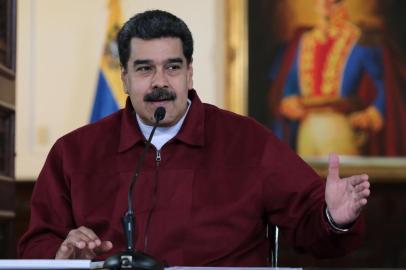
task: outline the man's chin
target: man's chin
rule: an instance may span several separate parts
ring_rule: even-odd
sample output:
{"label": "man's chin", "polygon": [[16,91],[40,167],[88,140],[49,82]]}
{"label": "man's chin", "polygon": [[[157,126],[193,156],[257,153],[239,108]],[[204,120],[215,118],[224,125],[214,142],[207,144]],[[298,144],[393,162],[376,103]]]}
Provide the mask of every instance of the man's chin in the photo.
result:
{"label": "man's chin", "polygon": [[[158,126],[163,127],[171,126],[175,124],[176,122],[173,118],[168,115],[168,111],[167,110],[164,119],[160,120]],[[148,116],[148,118],[142,118],[141,116],[141,119],[143,123],[148,125],[153,126],[156,124],[156,121],[154,117],[155,111],[154,109]],[[158,105],[157,109],[159,107]],[[162,107],[164,107],[163,105]]]}
{"label": "man's chin", "polygon": [[161,121],[160,121],[158,126],[163,127],[167,127],[175,125],[178,122],[173,120],[174,119],[167,119],[165,118]]}

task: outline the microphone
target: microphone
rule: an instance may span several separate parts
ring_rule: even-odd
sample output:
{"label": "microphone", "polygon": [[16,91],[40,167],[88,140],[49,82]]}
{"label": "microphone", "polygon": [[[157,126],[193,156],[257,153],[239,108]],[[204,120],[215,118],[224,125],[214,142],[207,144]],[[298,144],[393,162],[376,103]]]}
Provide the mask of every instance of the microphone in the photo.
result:
{"label": "microphone", "polygon": [[126,243],[126,251],[115,254],[106,259],[103,264],[103,268],[114,270],[123,269],[132,269],[155,270],[160,270],[164,268],[164,264],[146,253],[140,251],[136,251],[133,241],[134,231],[134,214],[132,204],[132,195],[134,186],[138,177],[147,152],[151,144],[152,139],[159,122],[165,118],[166,111],[164,107],[159,107],[155,110],[154,115],[155,123],[146,143],[143,151],[136,165],[134,173],[131,179],[127,200],[128,202],[128,209],[124,216],[122,221]]}
{"label": "microphone", "polygon": [[156,124],[160,121],[164,119],[166,112],[165,108],[163,107],[159,107],[155,110],[154,117],[155,121],[156,119]]}

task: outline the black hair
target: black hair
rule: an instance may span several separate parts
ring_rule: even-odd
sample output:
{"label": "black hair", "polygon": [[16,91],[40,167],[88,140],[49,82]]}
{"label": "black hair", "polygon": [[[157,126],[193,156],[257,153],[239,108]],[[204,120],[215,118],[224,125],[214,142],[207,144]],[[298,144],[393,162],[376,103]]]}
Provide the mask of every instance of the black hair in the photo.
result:
{"label": "black hair", "polygon": [[193,40],[191,32],[183,20],[168,12],[160,10],[151,10],[137,14],[128,20],[122,27],[118,33],[117,39],[119,51],[119,57],[121,66],[125,69],[127,69],[127,63],[129,59],[131,39],[135,37],[141,39],[148,40],[166,37],[171,37],[180,38],[182,43],[183,53],[189,65],[192,61],[193,49]]}

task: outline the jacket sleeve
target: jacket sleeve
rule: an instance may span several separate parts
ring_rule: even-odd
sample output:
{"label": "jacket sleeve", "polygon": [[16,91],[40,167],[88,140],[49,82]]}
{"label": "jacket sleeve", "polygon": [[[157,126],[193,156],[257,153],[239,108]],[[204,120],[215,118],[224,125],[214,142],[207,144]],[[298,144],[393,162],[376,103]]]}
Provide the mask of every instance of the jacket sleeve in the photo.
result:
{"label": "jacket sleeve", "polygon": [[52,148],[40,173],[35,185],[31,200],[31,213],[29,227],[25,234],[22,237],[18,245],[18,257],[23,258],[43,259],[50,258],[54,258],[57,250],[67,235],[70,230],[76,227],[72,214],[71,200],[68,181],[63,168],[63,150],[61,146],[61,141],[58,141]]}
{"label": "jacket sleeve", "polygon": [[270,140],[265,150],[262,161],[263,165],[268,164],[268,176],[263,179],[263,198],[268,218],[268,222],[279,226],[281,237],[290,245],[298,251],[308,252],[312,253],[315,257],[324,258],[341,256],[355,249],[362,243],[363,233],[363,220],[360,216],[350,230],[344,233],[335,231],[330,225],[325,217],[324,210],[326,206],[325,201],[325,181],[318,176],[311,167],[306,164],[303,160],[286,145],[276,140]]}

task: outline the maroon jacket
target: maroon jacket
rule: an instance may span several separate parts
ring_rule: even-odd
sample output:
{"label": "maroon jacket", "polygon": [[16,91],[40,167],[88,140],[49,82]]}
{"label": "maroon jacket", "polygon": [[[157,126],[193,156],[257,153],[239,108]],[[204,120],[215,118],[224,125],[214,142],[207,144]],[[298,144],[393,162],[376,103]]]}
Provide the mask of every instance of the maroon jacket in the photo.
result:
{"label": "maroon jacket", "polygon": [[[277,140],[271,132],[250,118],[240,116],[201,102],[193,89],[189,93],[192,104],[181,130],[160,152],[161,160],[156,160],[157,152],[152,147],[148,152],[134,191],[134,204],[136,219],[136,247],[172,265],[205,266],[266,266],[268,242],[265,238],[265,222],[279,225],[283,237],[296,248],[304,249],[322,257],[340,255],[359,246],[362,224],[358,221],[350,232],[342,234],[334,233],[323,216],[325,182],[286,145]],[[83,226],[91,228],[103,240],[111,240],[115,248],[99,260],[125,248],[121,220],[127,208],[127,193],[136,162],[142,151],[145,139],[139,130],[131,104],[128,100],[126,108],[94,124],[88,125],[70,133],[58,140],[51,150],[37,181],[32,198],[30,227],[19,243],[19,255],[24,258],[53,258],[59,246],[70,230]],[[146,223],[150,214],[150,225]]]}

